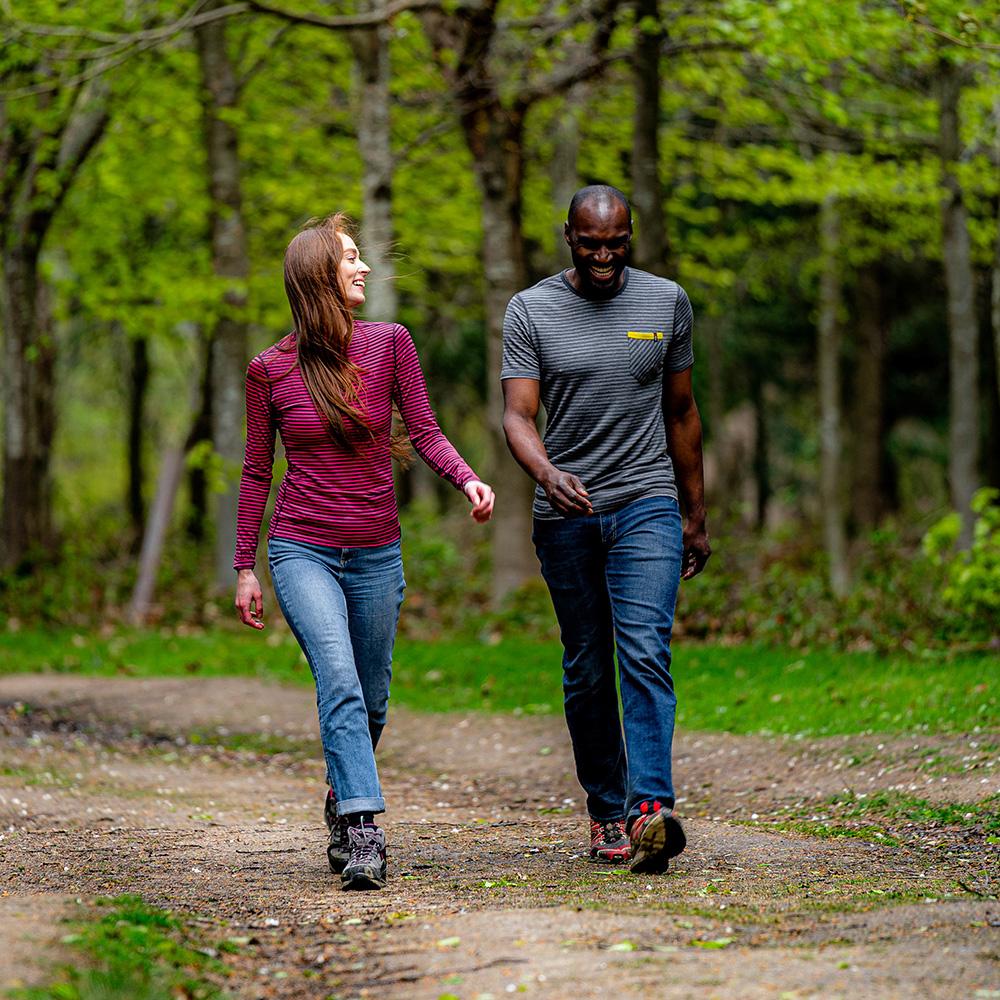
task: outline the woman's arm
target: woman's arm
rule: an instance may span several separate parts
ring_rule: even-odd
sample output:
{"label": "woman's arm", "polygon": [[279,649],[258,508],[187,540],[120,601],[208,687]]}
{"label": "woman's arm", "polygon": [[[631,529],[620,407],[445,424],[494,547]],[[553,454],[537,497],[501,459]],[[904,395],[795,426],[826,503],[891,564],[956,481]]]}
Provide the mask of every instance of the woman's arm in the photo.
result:
{"label": "woman's arm", "polygon": [[275,440],[275,428],[271,404],[271,386],[263,362],[255,357],[248,366],[246,380],[247,439],[239,493],[237,520],[237,536],[234,566],[238,573],[237,591],[235,605],[244,624],[261,630],[263,612],[261,588],[254,571],[259,533],[271,485]]}
{"label": "woman's arm", "polygon": [[440,429],[429,401],[424,377],[413,341],[405,327],[397,326],[394,332],[394,368],[393,399],[398,407],[411,442],[418,455],[436,473],[464,492],[473,505],[471,516],[480,523],[488,521],[492,513],[494,501],[493,489],[478,478]]}

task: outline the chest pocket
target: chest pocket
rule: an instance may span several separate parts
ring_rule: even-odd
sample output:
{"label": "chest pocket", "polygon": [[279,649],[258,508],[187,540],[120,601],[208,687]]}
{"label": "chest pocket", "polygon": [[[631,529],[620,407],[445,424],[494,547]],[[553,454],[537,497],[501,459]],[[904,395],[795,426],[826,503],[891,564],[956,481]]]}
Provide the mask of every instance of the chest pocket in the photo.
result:
{"label": "chest pocket", "polygon": [[665,340],[663,331],[639,331],[631,330],[627,332],[628,344],[628,364],[630,372],[640,385],[647,385],[656,379],[662,372]]}

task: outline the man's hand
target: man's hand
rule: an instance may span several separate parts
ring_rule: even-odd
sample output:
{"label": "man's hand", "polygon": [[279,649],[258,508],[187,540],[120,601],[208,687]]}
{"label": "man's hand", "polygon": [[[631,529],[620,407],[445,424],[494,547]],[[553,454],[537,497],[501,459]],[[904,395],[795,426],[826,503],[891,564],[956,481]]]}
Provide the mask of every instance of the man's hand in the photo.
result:
{"label": "man's hand", "polygon": [[537,419],[540,401],[538,380],[526,378],[512,378],[502,381],[505,404],[503,426],[508,445],[515,459],[541,487],[554,509],[564,514],[577,515],[594,513],[586,488],[578,477],[554,467],[549,460],[537,428]]}
{"label": "man's hand", "polygon": [[692,578],[702,571],[711,553],[711,548],[704,520],[694,520],[688,519],[685,524],[683,532],[683,551],[681,580],[687,580]]}
{"label": "man's hand", "polygon": [[488,484],[475,480],[471,480],[464,485],[463,490],[472,505],[470,514],[477,523],[486,523],[492,515],[495,497],[494,492]]}
{"label": "man's hand", "polygon": [[564,514],[592,514],[593,510],[588,493],[580,479],[574,475],[550,466],[548,471],[540,477],[538,481],[553,507]]}
{"label": "man's hand", "polygon": [[238,573],[238,578],[235,605],[242,623],[248,626],[259,630],[265,628],[262,620],[263,614],[262,592],[259,582],[252,569],[240,569]]}

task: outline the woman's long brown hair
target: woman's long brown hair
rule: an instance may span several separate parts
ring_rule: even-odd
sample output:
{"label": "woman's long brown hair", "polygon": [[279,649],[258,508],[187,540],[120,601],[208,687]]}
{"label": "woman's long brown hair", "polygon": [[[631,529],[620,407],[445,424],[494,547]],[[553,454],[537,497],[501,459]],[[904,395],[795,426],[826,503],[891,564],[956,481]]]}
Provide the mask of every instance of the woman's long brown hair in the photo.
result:
{"label": "woman's long brown hair", "polygon": [[[354,237],[355,227],[342,212],[322,219],[312,220],[290,243],[284,256],[284,284],[294,323],[294,344],[287,349],[296,351],[298,365],[311,398],[335,442],[350,452],[358,450],[357,433],[350,435],[347,425],[352,424],[372,438],[376,435],[369,419],[362,409],[359,394],[363,388],[363,370],[348,359],[348,350],[353,334],[354,320],[338,275],[343,253],[340,232]],[[393,435],[390,444],[392,456],[404,462],[411,455],[405,439]]]}

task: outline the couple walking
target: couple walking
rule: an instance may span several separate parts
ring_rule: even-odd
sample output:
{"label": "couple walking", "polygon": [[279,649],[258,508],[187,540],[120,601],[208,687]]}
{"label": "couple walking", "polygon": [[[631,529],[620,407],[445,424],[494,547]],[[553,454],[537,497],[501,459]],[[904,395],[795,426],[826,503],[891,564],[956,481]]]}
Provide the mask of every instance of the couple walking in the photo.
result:
{"label": "couple walking", "polygon": [[[630,863],[636,872],[663,872],[686,841],[672,808],[671,749],[676,701],[670,671],[670,637],[678,584],[701,570],[710,553],[705,525],[700,421],[692,393],[692,312],[686,294],[676,283],[626,266],[633,228],[628,200],[616,188],[600,185],[579,190],[571,202],[564,232],[573,266],[514,296],[504,317],[504,429],[512,454],[536,483],[533,540],[557,615],[563,644],[565,710],[580,782],[586,791],[593,859]],[[490,520],[494,493],[464,461],[437,426],[411,336],[402,325],[354,320],[369,274],[342,214],[309,226],[291,240],[283,269],[295,330],[249,362],[246,385],[247,441],[241,484],[234,565],[238,573],[236,607],[244,624],[263,629],[262,589],[254,572],[258,535],[270,489],[276,431],[280,432],[288,463],[269,523],[267,555],[275,595],[314,675],[328,788],[324,813],[329,832],[328,861],[348,889],[382,888],[386,881],[386,840],[374,817],[385,810],[374,755],[386,718],[393,646],[404,585],[391,459],[406,455],[406,444],[392,434],[392,406],[397,406],[414,450],[435,472],[465,494],[477,523]],[[540,403],[548,415],[544,443],[535,425]],[[619,714],[615,669],[617,651],[622,710]]]}

